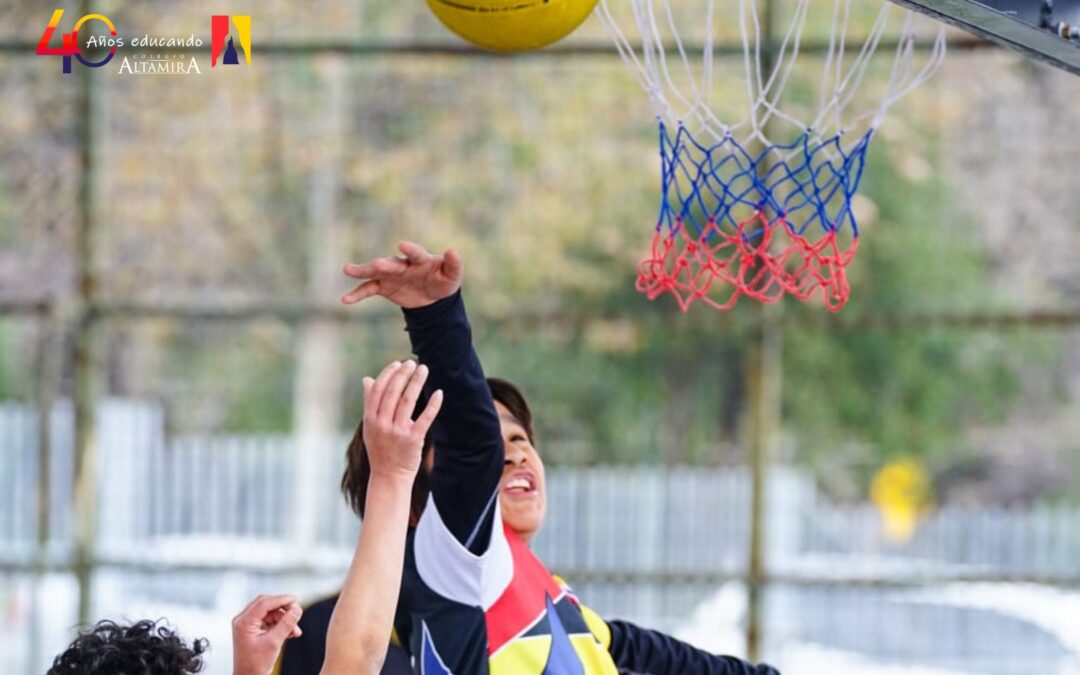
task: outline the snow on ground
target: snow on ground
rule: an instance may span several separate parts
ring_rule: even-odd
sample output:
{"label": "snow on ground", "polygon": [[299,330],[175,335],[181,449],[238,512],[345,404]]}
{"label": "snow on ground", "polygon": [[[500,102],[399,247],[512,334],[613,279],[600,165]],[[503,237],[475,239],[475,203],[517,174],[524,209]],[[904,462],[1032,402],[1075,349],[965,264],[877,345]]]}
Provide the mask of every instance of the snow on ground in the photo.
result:
{"label": "snow on ground", "polygon": [[[930,606],[962,608],[977,611],[993,612],[1028,623],[1055,637],[1065,649],[1072,653],[1072,659],[1067,657],[1045,675],[1080,675],[1080,593],[1029,584],[987,584],[954,583],[922,589],[894,592],[892,600]],[[807,642],[792,641],[780,644],[768,658],[786,675],[833,675],[837,673],[861,675],[968,675],[979,672],[978,666],[966,664],[959,670],[907,661],[903,663],[887,663],[868,654],[842,650]],[[739,656],[745,653],[745,640],[742,626],[746,615],[745,586],[732,582],[725,585],[696,608],[687,621],[675,631],[676,637],[709,651]]]}
{"label": "snow on ground", "polygon": [[809,643],[795,643],[784,648],[775,664],[785,675],[971,675],[971,671],[946,670],[932,667],[907,664],[883,664],[847,651],[831,649]]}
{"label": "snow on ground", "polygon": [[1053,635],[1080,661],[1080,592],[1069,592],[1059,589],[1030,584],[955,583],[946,586],[912,592],[904,597],[917,601],[943,605],[992,611],[1027,621]]}
{"label": "snow on ground", "polygon": [[745,587],[742,583],[730,582],[721,587],[719,591],[698,606],[688,620],[675,631],[675,637],[698,647],[714,653],[739,655],[745,651],[746,638],[744,630],[740,625],[746,613],[747,604]]}

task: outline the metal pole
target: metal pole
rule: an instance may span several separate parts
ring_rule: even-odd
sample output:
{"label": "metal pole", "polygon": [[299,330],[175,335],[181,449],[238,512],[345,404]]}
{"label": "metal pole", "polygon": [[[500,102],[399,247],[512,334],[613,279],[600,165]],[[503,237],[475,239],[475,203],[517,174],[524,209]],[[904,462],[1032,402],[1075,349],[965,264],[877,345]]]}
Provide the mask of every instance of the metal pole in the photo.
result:
{"label": "metal pole", "polygon": [[39,340],[35,362],[37,377],[36,403],[37,411],[37,485],[36,496],[37,546],[33,586],[29,657],[27,661],[28,675],[40,672],[43,638],[42,634],[43,610],[41,591],[49,565],[49,543],[51,536],[51,460],[52,442],[51,425],[53,404],[60,375],[59,341],[61,334],[61,327],[55,304],[50,306],[40,319],[42,335]]}
{"label": "metal pole", "polygon": [[[79,223],[76,242],[78,277],[73,376],[75,465],[74,520],[75,571],[79,590],[78,621],[83,625],[90,623],[92,607],[92,581],[97,519],[97,478],[98,470],[95,413],[101,364],[98,341],[99,318],[93,307],[97,284],[95,258],[99,195],[98,142],[102,100],[97,88],[102,86],[94,68],[80,68],[79,164]],[[93,13],[92,0],[82,0],[80,7],[83,15]]]}
{"label": "metal pole", "polygon": [[[343,40],[325,41],[291,40],[287,42],[259,42],[259,55],[290,58],[333,53],[352,56],[443,56],[492,60],[536,60],[589,57],[603,59],[617,59],[619,54],[608,40],[597,40],[564,42],[535,51],[519,52],[511,56],[474,47],[464,43],[451,41],[427,42],[377,40],[347,41]],[[996,43],[971,36],[950,36],[948,47],[949,53],[982,51],[999,48]],[[0,39],[0,53],[31,54],[36,47],[36,42]],[[808,40],[800,44],[800,54],[820,55],[833,49],[827,40]],[[741,44],[714,44],[714,56],[738,59],[742,59],[743,51]],[[881,53],[892,53],[901,45],[894,39],[884,38],[878,48]],[[701,42],[689,42],[682,45],[684,53],[701,53],[705,47]],[[859,53],[864,43],[853,41],[845,45],[844,53]],[[664,45],[666,55],[679,57],[678,48],[672,45]],[[139,49],[127,45],[118,49],[119,54],[135,52]],[[926,42],[914,44],[915,51],[925,51],[931,47]]]}
{"label": "metal pole", "polygon": [[[325,474],[325,452],[340,429],[343,392],[345,385],[342,363],[342,326],[336,321],[315,318],[298,327],[294,395],[294,440],[292,500],[290,531],[293,545],[303,561],[309,560],[317,540],[321,487]],[[321,57],[315,65],[323,96],[323,115],[314,122],[319,126],[314,143],[319,150],[320,161],[311,172],[308,193],[309,241],[307,260],[310,299],[314,302],[324,302],[336,296],[340,283],[340,257],[343,250],[345,225],[341,215],[342,176],[344,161],[340,139],[346,137],[349,100],[348,63],[342,56],[331,54]]]}
{"label": "metal pole", "polygon": [[749,440],[751,480],[751,521],[750,544],[747,578],[748,608],[746,653],[751,662],[759,660],[761,653],[763,614],[763,591],[768,582],[766,563],[767,482],[770,450],[773,431],[779,424],[782,357],[782,341],[779,326],[780,305],[758,306],[759,324],[751,345],[748,359],[747,394],[749,401]]}

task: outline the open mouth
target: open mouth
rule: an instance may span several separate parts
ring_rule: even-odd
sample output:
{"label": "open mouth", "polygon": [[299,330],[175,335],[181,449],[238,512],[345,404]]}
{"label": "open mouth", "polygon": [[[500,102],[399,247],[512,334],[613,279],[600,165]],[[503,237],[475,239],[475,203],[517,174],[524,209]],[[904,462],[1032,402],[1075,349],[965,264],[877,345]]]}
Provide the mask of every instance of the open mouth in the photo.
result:
{"label": "open mouth", "polygon": [[520,471],[512,474],[504,480],[502,489],[503,493],[512,496],[526,496],[535,493],[536,489],[536,478],[530,471]]}

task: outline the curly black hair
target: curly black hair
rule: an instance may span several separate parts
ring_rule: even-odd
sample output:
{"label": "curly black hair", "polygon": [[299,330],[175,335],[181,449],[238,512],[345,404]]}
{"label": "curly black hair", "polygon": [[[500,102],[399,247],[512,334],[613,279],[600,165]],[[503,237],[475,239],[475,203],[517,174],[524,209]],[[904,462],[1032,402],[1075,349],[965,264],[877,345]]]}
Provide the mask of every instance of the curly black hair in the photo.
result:
{"label": "curly black hair", "polygon": [[47,675],[190,675],[201,672],[204,666],[202,657],[208,646],[206,639],[196,639],[191,646],[163,623],[144,620],[128,625],[122,625],[104,619],[88,631],[81,632],[66,650],[56,657]]}

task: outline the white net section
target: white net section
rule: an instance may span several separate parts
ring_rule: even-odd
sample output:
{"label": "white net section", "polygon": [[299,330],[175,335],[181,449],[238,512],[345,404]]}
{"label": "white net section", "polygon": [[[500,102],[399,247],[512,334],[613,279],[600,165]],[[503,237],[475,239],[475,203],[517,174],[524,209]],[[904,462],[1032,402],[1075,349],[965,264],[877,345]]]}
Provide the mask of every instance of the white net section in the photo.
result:
{"label": "white net section", "polygon": [[[833,0],[831,11],[823,13],[821,0],[811,9],[811,0],[796,0],[783,31],[771,29],[774,18],[762,14],[765,4],[754,0],[737,0],[718,8],[715,0],[693,2],[700,15],[677,16],[670,0],[599,0],[599,14],[609,29],[622,58],[649,96],[658,118],[670,124],[685,124],[692,133],[705,132],[718,140],[731,134],[743,141],[759,140],[764,145],[774,145],[766,133],[770,123],[777,125],[777,132],[810,132],[821,140],[837,134],[873,130],[882,122],[889,107],[930,77],[945,57],[945,27],[886,2],[871,0],[876,10],[870,19],[865,2],[853,7],[854,0]],[[714,108],[717,78],[725,76],[724,63],[737,67],[738,58],[717,59],[720,52],[742,51],[741,73],[746,103],[742,119],[723,121]],[[808,46],[815,53],[808,56],[820,65],[820,80],[814,84],[817,108],[805,118],[784,109],[782,100],[797,68],[808,55],[800,56]],[[893,53],[885,89],[874,104],[852,107],[878,50],[888,45]],[[804,44],[811,16],[815,43]],[[700,44],[689,44],[686,35],[699,32]]]}
{"label": "white net section", "polygon": [[[745,145],[756,140],[767,146],[785,142],[809,130],[815,140],[875,129],[883,120],[887,109],[930,77],[945,57],[945,27],[884,1],[834,0],[826,13],[822,0],[794,0],[771,11],[788,15],[786,28],[775,30],[775,17],[764,15],[764,4],[755,0],[693,0],[694,14],[676,14],[688,4],[665,0],[600,0],[599,13],[612,35],[621,56],[651,99],[657,117],[670,125],[684,125],[703,142],[733,136]],[[743,57],[740,72],[745,100],[741,118],[723,120],[715,104],[718,95],[731,96],[731,90],[717,91],[718,80],[735,74],[724,71],[728,63],[735,69],[738,59],[716,57],[738,51]],[[797,73],[806,81],[805,72],[810,64],[818,64],[819,80],[804,82],[798,97],[816,99],[815,106],[800,105],[801,114],[784,108],[783,100]],[[892,56],[883,91],[876,87],[873,103],[857,95],[867,78],[881,80],[881,73],[872,73],[875,53],[891,47]],[[701,42],[692,46],[685,35],[694,33]]]}

